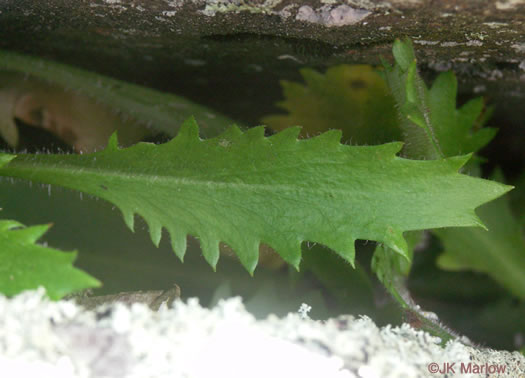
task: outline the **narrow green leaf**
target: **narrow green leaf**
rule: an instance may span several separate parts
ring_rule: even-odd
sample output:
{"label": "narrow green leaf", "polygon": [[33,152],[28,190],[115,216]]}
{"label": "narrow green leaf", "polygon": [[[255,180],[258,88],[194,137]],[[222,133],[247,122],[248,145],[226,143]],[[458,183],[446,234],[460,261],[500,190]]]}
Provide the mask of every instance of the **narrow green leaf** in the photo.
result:
{"label": "narrow green leaf", "polygon": [[243,132],[234,126],[215,139],[199,140],[197,123],[191,119],[184,123],[177,137],[163,145],[143,143],[121,150],[113,140],[104,151],[81,155],[19,155],[0,170],[0,175],[16,177],[67,187],[106,199],[120,208],[129,227],[133,227],[132,214],[140,214],[149,225],[155,242],[162,226],[167,229],[178,257],[184,255],[184,236],[190,234],[200,239],[204,257],[213,267],[217,263],[219,242],[223,241],[235,250],[248,272],[254,272],[258,259],[258,247],[262,242],[276,250],[287,262],[297,267],[300,261],[300,246],[303,241],[317,242],[330,247],[350,263],[354,262],[354,240],[361,239],[381,241],[402,255],[409,254],[401,233],[405,231],[440,227],[481,225],[473,209],[511,190],[508,186],[459,174],[457,170],[466,162],[469,156],[436,161],[413,161],[396,157],[402,144],[394,143],[377,146],[349,146],[340,144],[341,132],[331,131],[310,139],[298,140],[299,128],[290,128],[266,139],[262,126]]}
{"label": "narrow green leaf", "polygon": [[444,157],[430,119],[428,100],[428,90],[417,72],[416,59],[411,41],[407,37],[404,41],[396,40],[394,44],[393,51],[395,62],[394,67],[384,63],[385,78],[397,105],[398,114],[400,121],[399,126],[403,133],[403,140],[405,141],[404,154],[417,159],[438,159]]}
{"label": "narrow green leaf", "polygon": [[192,102],[182,97],[133,84],[81,69],[36,57],[27,56],[7,51],[0,50],[0,70],[18,72],[35,77],[60,86],[67,90],[79,92],[88,96],[122,114],[124,118],[130,117],[145,125],[163,131],[172,136],[176,134],[177,130],[176,126],[180,124],[188,117],[194,115],[201,125],[203,134],[208,137],[217,135],[234,121],[210,109]]}
{"label": "narrow green leaf", "polygon": [[407,102],[415,105],[419,102],[422,102],[421,95],[418,90],[417,86],[418,84],[417,82],[418,78],[416,60],[414,59],[409,66],[406,76],[406,98]]}
{"label": "narrow green leaf", "polygon": [[489,128],[477,130],[484,106],[481,97],[470,101],[460,108],[456,110],[457,80],[453,72],[440,73],[429,90],[417,72],[415,56],[412,44],[409,39],[395,41],[393,50],[396,64],[392,67],[384,63],[385,77],[395,99],[399,110],[401,119],[400,126],[403,131],[403,139],[406,143],[404,151],[405,155],[411,158],[436,159],[464,154],[477,151],[487,144],[495,135],[496,130]]}
{"label": "narrow green leaf", "polygon": [[42,285],[46,290],[47,295],[52,299],[59,299],[67,294],[87,288],[100,286],[100,282],[82,271],[73,267],[72,263],[76,258],[76,252],[67,253],[35,243],[48,229],[51,225],[42,225],[26,227],[16,221],[8,220],[0,220],[0,292],[9,296],[15,295],[23,291],[37,288]]}

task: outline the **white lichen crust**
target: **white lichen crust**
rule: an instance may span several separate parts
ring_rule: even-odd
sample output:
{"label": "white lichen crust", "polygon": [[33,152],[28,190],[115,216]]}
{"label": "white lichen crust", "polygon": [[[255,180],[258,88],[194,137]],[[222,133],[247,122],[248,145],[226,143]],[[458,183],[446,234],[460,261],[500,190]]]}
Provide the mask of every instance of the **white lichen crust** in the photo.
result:
{"label": "white lichen crust", "polygon": [[[410,377],[443,376],[428,371],[435,367],[453,369],[449,374],[464,377],[478,377],[480,368],[485,369],[483,376],[525,377],[525,359],[521,354],[471,348],[458,342],[449,342],[445,348],[439,347],[439,339],[408,326],[379,328],[367,317],[355,318],[347,316],[322,322],[309,319],[302,314],[290,314],[282,319],[272,316],[259,322],[245,310],[239,297],[223,301],[211,310],[201,307],[195,299],[175,302],[174,308],[161,307],[158,313],[141,304],[134,304],[130,307],[120,304],[102,307],[94,311],[86,311],[71,301],[51,302],[45,298],[43,290],[22,293],[11,300],[0,295],[0,370],[3,376],[74,377],[193,377],[261,377]],[[503,374],[491,374],[491,368],[505,369]]]}

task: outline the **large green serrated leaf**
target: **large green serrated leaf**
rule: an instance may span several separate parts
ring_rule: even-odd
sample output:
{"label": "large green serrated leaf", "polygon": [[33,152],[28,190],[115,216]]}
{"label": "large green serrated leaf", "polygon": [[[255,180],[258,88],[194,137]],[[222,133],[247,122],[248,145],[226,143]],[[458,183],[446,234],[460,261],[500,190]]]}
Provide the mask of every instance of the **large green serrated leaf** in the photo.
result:
{"label": "large green serrated leaf", "polygon": [[297,267],[300,261],[301,242],[306,240],[326,245],[350,262],[354,262],[354,240],[359,239],[377,240],[384,243],[398,253],[407,255],[407,245],[402,235],[403,231],[452,226],[473,226],[481,224],[474,211],[476,207],[505,193],[511,187],[459,174],[458,169],[468,160],[468,156],[451,158],[441,161],[412,161],[395,156],[402,146],[398,143],[363,147],[340,145],[340,131],[331,131],[311,139],[297,140],[300,128],[290,128],[266,139],[262,126],[244,132],[233,126],[215,139],[199,140],[197,123],[192,118],[184,123],[177,137],[163,145],[141,143],[127,149],[119,149],[115,135],[110,141],[106,150],[87,155],[19,155],[0,170],[0,175],[24,178],[79,190],[108,200],[120,208],[129,227],[133,228],[134,213],[140,214],[148,224],[153,242],[158,245],[163,227],[169,232],[173,249],[181,259],[185,254],[187,233],[198,238],[205,258],[214,268],[219,258],[219,242],[223,241],[233,248],[248,271],[253,272],[257,264],[259,243],[268,244],[288,262]]}
{"label": "large green serrated leaf", "polygon": [[25,290],[35,289],[41,286],[45,287],[47,295],[52,299],[59,299],[69,293],[87,288],[100,286],[100,282],[82,271],[73,267],[72,263],[76,258],[76,252],[67,253],[35,243],[48,229],[51,225],[42,225],[25,227],[18,222],[10,220],[0,220],[0,292],[6,295],[15,295]]}

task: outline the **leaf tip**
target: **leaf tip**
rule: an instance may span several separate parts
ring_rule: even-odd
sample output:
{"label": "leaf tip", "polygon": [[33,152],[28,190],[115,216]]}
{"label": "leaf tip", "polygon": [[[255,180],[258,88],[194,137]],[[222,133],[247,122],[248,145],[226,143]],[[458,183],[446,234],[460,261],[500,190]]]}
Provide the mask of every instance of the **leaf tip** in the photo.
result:
{"label": "leaf tip", "polygon": [[0,166],[1,168],[4,164],[5,165],[18,156],[16,155],[7,154],[3,153],[0,153]]}
{"label": "leaf tip", "polygon": [[161,227],[157,224],[151,224],[150,223],[149,228],[150,237],[154,245],[158,248],[162,237],[162,227]]}
{"label": "leaf tip", "polygon": [[134,232],[134,213],[131,211],[127,209],[123,209],[121,210],[123,215],[124,221],[128,228],[133,232]]}
{"label": "leaf tip", "polygon": [[216,268],[219,258],[220,253],[219,250],[219,243],[218,238],[211,237],[204,238],[200,238],[200,245],[203,255],[205,259],[212,268],[214,272],[216,272]]}
{"label": "leaf tip", "polygon": [[342,134],[343,134],[341,129],[332,129],[323,133],[316,137],[314,138],[320,138],[324,140],[329,144],[340,144],[342,138]]}
{"label": "leaf tip", "polygon": [[245,131],[244,135],[246,138],[256,140],[265,138],[264,137],[265,131],[265,127],[263,126],[258,126],[250,128],[249,129]]}
{"label": "leaf tip", "polygon": [[403,71],[407,71],[412,61],[416,59],[412,42],[411,42],[410,38],[406,37],[403,39],[395,39],[392,50],[396,63],[400,66]]}
{"label": "leaf tip", "polygon": [[285,128],[281,131],[269,137],[270,140],[275,141],[297,141],[302,128],[299,126],[291,126],[293,127],[289,127]]}
{"label": "leaf tip", "polygon": [[473,212],[473,222],[475,227],[479,227],[486,231],[490,231],[489,230],[488,228],[475,212]]}
{"label": "leaf tip", "polygon": [[354,261],[355,259],[355,238],[347,234],[345,238],[335,237],[331,237],[327,239],[318,241],[332,250],[343,259],[351,264],[354,269],[355,267]]}
{"label": "leaf tip", "polygon": [[401,232],[396,230],[391,227],[388,227],[385,233],[384,242],[387,246],[398,253],[402,256],[410,260],[409,255],[408,249],[408,245],[406,241]]}
{"label": "leaf tip", "polygon": [[223,132],[216,138],[215,139],[221,140],[226,139],[230,140],[234,138],[236,138],[242,135],[242,131],[240,127],[236,124],[232,124]]}
{"label": "leaf tip", "polygon": [[447,158],[445,160],[449,165],[453,171],[457,172],[472,158],[473,154],[473,153],[463,155],[459,156],[455,156]]}
{"label": "leaf tip", "polygon": [[169,233],[171,240],[171,245],[173,250],[175,254],[180,260],[182,262],[184,262],[184,259],[187,247],[187,240],[186,233],[182,231],[180,231],[176,233],[170,230],[168,233]]}
{"label": "leaf tip", "polygon": [[192,116],[191,116],[185,120],[181,126],[176,138],[173,139],[173,141],[177,140],[180,138],[187,140],[199,140],[199,128],[197,123],[194,117]]}
{"label": "leaf tip", "polygon": [[117,130],[115,130],[111,135],[108,141],[106,150],[118,150],[118,143]]}

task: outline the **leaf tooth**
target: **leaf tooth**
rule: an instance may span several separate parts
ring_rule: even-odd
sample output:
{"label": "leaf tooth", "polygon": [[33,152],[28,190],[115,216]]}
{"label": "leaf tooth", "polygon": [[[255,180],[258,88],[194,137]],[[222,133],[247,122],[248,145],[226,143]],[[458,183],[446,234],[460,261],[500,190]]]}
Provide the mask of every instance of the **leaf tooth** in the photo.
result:
{"label": "leaf tooth", "polygon": [[158,248],[162,237],[162,228],[160,224],[160,223],[155,220],[149,220],[145,221],[147,222],[149,229],[149,233],[152,241],[154,245]]}
{"label": "leaf tooth", "polygon": [[0,231],[4,231],[9,230],[14,228],[18,228],[25,227],[23,224],[17,221],[11,220],[0,220]]}
{"label": "leaf tooth", "polygon": [[281,238],[277,239],[269,241],[260,241],[266,244],[278,252],[281,257],[288,263],[293,266],[298,271],[301,260],[301,240],[289,240],[291,239],[284,240]]}
{"label": "leaf tooth", "polygon": [[319,135],[309,139],[311,141],[315,143],[323,143],[324,145],[331,146],[336,146],[340,144],[342,136],[342,131],[338,129],[331,129]]}
{"label": "leaf tooth", "polygon": [[171,141],[173,142],[177,141],[182,142],[192,142],[200,140],[199,137],[199,129],[196,121],[193,116],[185,120],[182,125],[176,137]]}
{"label": "leaf tooth", "polygon": [[228,127],[225,131],[215,138],[214,139],[219,141],[225,139],[231,140],[236,139],[244,134],[243,133],[242,131],[236,124],[232,124],[232,125]]}
{"label": "leaf tooth", "polygon": [[251,239],[244,238],[241,243],[226,243],[231,247],[238,257],[241,263],[245,268],[252,276],[258,263],[259,257],[259,247],[260,243],[255,239],[249,238]]}
{"label": "leaf tooth", "polygon": [[0,156],[0,167],[6,164],[10,161],[14,159],[16,156],[17,155],[13,155],[1,153]]}
{"label": "leaf tooth", "polygon": [[111,135],[108,141],[106,149],[107,151],[111,151],[118,150],[118,142],[117,131],[114,131]]}
{"label": "leaf tooth", "polygon": [[444,159],[450,167],[454,172],[458,172],[460,168],[464,166],[471,158],[473,154],[471,153],[461,156],[455,156],[448,158]]}
{"label": "leaf tooth", "polygon": [[[317,88],[321,87],[324,81],[326,80],[324,75],[320,73],[315,70],[308,68],[304,68],[299,70],[300,73],[306,83],[309,87]],[[304,88],[304,86],[299,84],[300,86]]]}
{"label": "leaf tooth", "polygon": [[469,139],[465,148],[465,149],[470,151],[477,152],[481,148],[488,144],[495,136],[498,132],[499,129],[495,128],[485,127],[470,135]]}
{"label": "leaf tooth", "polygon": [[284,129],[276,134],[269,137],[269,140],[276,143],[295,142],[296,142],[301,131],[301,127],[299,126],[292,126],[294,127],[289,127]]}
{"label": "leaf tooth", "polygon": [[24,240],[24,244],[33,244],[45,233],[46,233],[51,226],[51,224],[45,224],[32,226],[26,228],[14,230],[13,232],[16,232],[19,238]]}
{"label": "leaf tooth", "polygon": [[251,128],[244,132],[245,138],[251,140],[257,140],[264,139],[264,136],[265,130],[264,126],[259,126]]}
{"label": "leaf tooth", "polygon": [[399,153],[403,147],[403,142],[391,142],[376,146],[370,146],[358,147],[361,148],[373,148],[376,153],[376,157],[382,157],[391,158],[398,154]]}
{"label": "leaf tooth", "polygon": [[128,208],[121,208],[124,220],[128,228],[132,231],[134,231],[134,212]]}
{"label": "leaf tooth", "polygon": [[348,261],[355,269],[355,238],[351,237],[342,238],[318,241],[334,251],[346,261]]}
{"label": "leaf tooth", "polygon": [[206,236],[208,235],[198,238],[200,242],[200,246],[204,257],[206,261],[210,264],[214,271],[216,270],[216,266],[218,262],[219,258],[219,239],[213,236]]}
{"label": "leaf tooth", "polygon": [[470,100],[457,109],[457,111],[460,122],[457,123],[461,126],[464,132],[470,132],[477,119],[478,119],[483,110],[484,105],[484,101],[483,97],[477,97]]}
{"label": "leaf tooth", "polygon": [[400,254],[406,258],[409,259],[408,245],[401,232],[389,226],[387,227],[383,241],[388,247]]}
{"label": "leaf tooth", "polygon": [[170,236],[172,248],[177,257],[183,262],[184,258],[187,248],[187,232],[183,231],[179,229],[180,230],[168,230]]}
{"label": "leaf tooth", "polygon": [[484,223],[478,216],[473,209],[468,215],[470,216],[471,220],[470,219],[471,224],[470,225],[474,227],[480,227],[486,231],[488,231],[488,229],[486,225]]}

